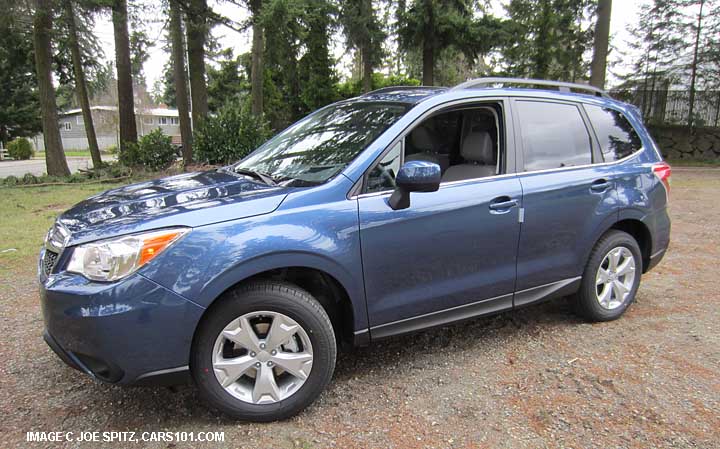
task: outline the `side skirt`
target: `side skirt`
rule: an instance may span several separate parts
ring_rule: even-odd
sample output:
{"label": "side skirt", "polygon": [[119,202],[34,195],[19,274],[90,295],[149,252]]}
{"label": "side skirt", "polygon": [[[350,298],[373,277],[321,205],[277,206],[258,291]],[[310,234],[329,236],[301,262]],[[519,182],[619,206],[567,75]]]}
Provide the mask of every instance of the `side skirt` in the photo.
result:
{"label": "side skirt", "polygon": [[[520,291],[514,294],[508,294],[418,316],[370,327],[370,336],[373,341],[393,336],[410,333],[455,322],[497,313],[547,300],[576,293],[582,280],[580,276],[563,280]],[[355,334],[356,339],[360,338],[366,345],[366,330],[361,330]]]}
{"label": "side skirt", "polygon": [[512,309],[512,294],[505,295],[426,314],[376,326],[370,328],[371,338],[375,340],[397,335],[404,334],[442,325],[453,322]]}

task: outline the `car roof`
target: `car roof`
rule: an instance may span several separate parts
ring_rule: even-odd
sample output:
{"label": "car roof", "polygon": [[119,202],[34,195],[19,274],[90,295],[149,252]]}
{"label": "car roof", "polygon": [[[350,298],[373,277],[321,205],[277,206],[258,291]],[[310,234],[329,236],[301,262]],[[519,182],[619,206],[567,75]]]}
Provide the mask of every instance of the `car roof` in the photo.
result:
{"label": "car roof", "polygon": [[580,89],[580,92],[574,92],[566,89],[562,90],[552,89],[553,82],[548,82],[546,86],[538,88],[520,87],[510,87],[476,86],[462,87],[462,85],[453,88],[433,86],[393,86],[376,90],[346,101],[350,102],[359,101],[395,102],[408,104],[412,106],[429,99],[453,101],[468,98],[496,97],[500,96],[509,97],[527,97],[550,100],[568,100],[579,101],[599,105],[611,105],[624,110],[633,106],[613,99],[606,93],[592,87],[567,83],[558,83],[558,86],[569,86]]}

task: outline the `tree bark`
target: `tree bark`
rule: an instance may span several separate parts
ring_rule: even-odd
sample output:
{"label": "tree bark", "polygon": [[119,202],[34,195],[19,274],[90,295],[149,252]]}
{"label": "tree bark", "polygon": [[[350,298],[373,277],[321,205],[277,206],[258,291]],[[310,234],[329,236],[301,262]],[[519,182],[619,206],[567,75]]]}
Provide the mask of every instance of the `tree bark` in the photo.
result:
{"label": "tree bark", "polygon": [[612,0],[598,0],[597,21],[595,29],[593,57],[591,64],[591,71],[590,84],[601,89],[604,89],[606,74],[608,49]]}
{"label": "tree bark", "polygon": [[370,51],[370,42],[365,42],[362,46],[361,50],[362,68],[362,76],[363,92],[370,92],[372,89],[372,79],[373,69],[371,56]]}
{"label": "tree bark", "polygon": [[693,60],[691,67],[691,80],[689,98],[688,127],[693,128],[694,124],[694,107],[696,91],[697,69],[698,65],[700,38],[702,29],[703,11],[705,0],[700,0],[700,8],[698,16],[695,40]]}
{"label": "tree bark", "polygon": [[190,0],[186,23],[188,58],[188,63],[190,83],[190,91],[192,103],[192,111],[193,127],[196,128],[208,114],[209,110],[208,106],[207,89],[205,75],[205,45],[207,34],[207,4],[206,0]]}
{"label": "tree bark", "polygon": [[42,120],[43,136],[45,147],[47,174],[54,176],[67,176],[71,174],[65,157],[59,130],[55,91],[52,81],[52,60],[51,49],[52,9],[50,0],[35,0],[36,9],[33,20],[33,38],[35,54],[35,61],[38,83]]}
{"label": "tree bark", "polygon": [[94,126],[92,114],[89,101],[85,76],[83,68],[73,7],[72,0],[65,0],[64,5],[65,13],[67,17],[69,37],[69,42],[76,87],[76,94],[81,107],[88,144],[94,168],[100,168],[102,162]]}
{"label": "tree bark", "polygon": [[173,73],[177,107],[178,107],[180,127],[182,143],[182,154],[185,166],[192,162],[192,126],[189,113],[189,102],[186,77],[181,13],[180,6],[177,2],[179,0],[170,0],[170,20],[169,25],[170,29],[173,63]]}
{"label": "tree bark", "polygon": [[119,126],[120,150],[124,152],[126,143],[137,143],[137,131],[135,118],[133,84],[131,72],[131,65],[129,43],[129,37],[127,17],[127,0],[114,0],[112,7],[112,18],[114,33],[118,94]]}
{"label": "tree bark", "polygon": [[260,16],[262,5],[262,0],[251,0],[250,5],[251,12],[253,16],[253,35],[251,55],[251,113],[256,116],[262,115],[264,107],[263,102],[264,94],[263,90],[264,78],[263,54],[264,52],[264,38],[262,25],[260,22]]}
{"label": "tree bark", "polygon": [[422,58],[423,56],[423,85],[428,86],[432,86],[434,82],[434,49],[430,40],[427,36],[424,40]]}
{"label": "tree bark", "polygon": [[423,85],[428,86],[432,86],[434,83],[434,53],[433,40],[435,39],[434,20],[434,8],[431,1],[426,0],[422,3],[425,10],[426,18],[426,25],[424,30],[422,55],[423,73]]}

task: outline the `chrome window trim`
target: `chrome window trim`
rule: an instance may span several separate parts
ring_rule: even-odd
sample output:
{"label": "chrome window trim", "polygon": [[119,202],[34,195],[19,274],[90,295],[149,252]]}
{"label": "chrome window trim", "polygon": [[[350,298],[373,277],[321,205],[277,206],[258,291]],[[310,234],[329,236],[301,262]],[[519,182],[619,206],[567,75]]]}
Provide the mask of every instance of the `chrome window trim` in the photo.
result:
{"label": "chrome window trim", "polygon": [[[554,172],[558,172],[579,169],[602,166],[609,166],[619,164],[625,162],[630,159],[637,156],[644,151],[645,147],[641,147],[640,149],[622,159],[614,161],[566,167],[561,167],[550,169],[537,170],[499,175],[446,182],[440,184],[440,188],[468,183],[488,181],[515,176],[521,177],[525,175],[530,175]],[[350,199],[358,199],[392,194],[393,190],[388,190],[380,192],[375,192],[357,195],[350,197]]]}

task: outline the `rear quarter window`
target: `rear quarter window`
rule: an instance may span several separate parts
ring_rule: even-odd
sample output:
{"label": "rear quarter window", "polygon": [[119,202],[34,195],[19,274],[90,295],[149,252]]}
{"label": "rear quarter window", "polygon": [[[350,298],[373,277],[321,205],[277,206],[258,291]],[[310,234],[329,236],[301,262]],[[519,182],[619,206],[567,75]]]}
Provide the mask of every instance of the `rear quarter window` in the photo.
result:
{"label": "rear quarter window", "polygon": [[585,104],[584,106],[590,120],[597,136],[605,161],[615,161],[626,157],[641,149],[642,145],[641,141],[637,133],[625,116],[619,111],[598,106]]}

